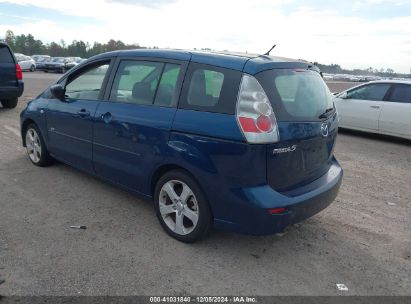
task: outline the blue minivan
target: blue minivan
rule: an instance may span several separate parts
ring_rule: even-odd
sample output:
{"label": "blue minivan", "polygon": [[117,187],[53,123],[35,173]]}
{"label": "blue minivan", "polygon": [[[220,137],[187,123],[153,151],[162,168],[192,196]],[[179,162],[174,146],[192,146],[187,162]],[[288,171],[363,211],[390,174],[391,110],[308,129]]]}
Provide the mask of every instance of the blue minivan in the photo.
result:
{"label": "blue minivan", "polygon": [[310,63],[263,55],[235,54],[170,50],[128,50],[111,52],[95,56],[74,68],[27,105],[21,114],[21,130],[23,143],[33,164],[40,166],[49,165],[55,159],[87,172],[153,200],[157,217],[166,232],[180,241],[192,242],[206,235],[211,227],[237,232],[259,235],[281,232],[289,225],[314,215],[329,205],[336,196],[342,180],[342,169],[333,155],[337,134],[338,120],[332,97],[317,68]]}

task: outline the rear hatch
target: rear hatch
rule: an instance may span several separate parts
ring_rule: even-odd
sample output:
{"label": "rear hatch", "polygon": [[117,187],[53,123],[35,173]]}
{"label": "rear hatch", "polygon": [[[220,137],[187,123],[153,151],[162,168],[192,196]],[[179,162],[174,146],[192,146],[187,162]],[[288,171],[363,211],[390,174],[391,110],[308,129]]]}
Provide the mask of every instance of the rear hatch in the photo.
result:
{"label": "rear hatch", "polygon": [[338,121],[331,93],[318,72],[308,69],[274,69],[261,72],[255,76],[262,86],[270,101],[278,124],[279,142],[267,144],[267,176],[269,184],[278,191],[288,191],[299,186],[302,186],[315,180],[327,172],[333,162],[333,151],[337,133]]}
{"label": "rear hatch", "polygon": [[8,46],[4,44],[0,43],[0,87],[4,89],[4,88],[11,87],[17,87],[16,66],[15,61],[13,56]]}

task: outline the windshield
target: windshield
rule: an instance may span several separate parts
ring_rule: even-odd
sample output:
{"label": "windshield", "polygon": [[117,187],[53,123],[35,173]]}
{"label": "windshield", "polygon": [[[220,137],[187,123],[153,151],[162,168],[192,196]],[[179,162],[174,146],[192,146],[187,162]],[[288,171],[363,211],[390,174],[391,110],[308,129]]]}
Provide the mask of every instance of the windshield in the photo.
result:
{"label": "windshield", "polygon": [[318,72],[310,70],[304,70],[276,69],[261,72],[255,76],[260,82],[267,94],[272,104],[276,116],[279,121],[316,121],[320,120],[320,115],[334,108],[332,95]]}

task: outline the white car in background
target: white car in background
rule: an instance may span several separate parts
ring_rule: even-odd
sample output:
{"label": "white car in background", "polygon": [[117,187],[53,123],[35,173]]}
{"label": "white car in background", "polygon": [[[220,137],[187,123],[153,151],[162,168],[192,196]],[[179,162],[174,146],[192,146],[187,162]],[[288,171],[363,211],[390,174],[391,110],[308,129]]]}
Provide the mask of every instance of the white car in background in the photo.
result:
{"label": "white car in background", "polygon": [[411,81],[373,81],[344,91],[336,95],[334,99],[339,117],[339,127],[344,128],[363,131],[382,134],[411,139]]}
{"label": "white car in background", "polygon": [[22,70],[25,70],[33,72],[36,70],[36,63],[34,59],[33,59],[29,56],[20,53],[16,53],[13,55],[15,55],[17,62],[20,66]]}

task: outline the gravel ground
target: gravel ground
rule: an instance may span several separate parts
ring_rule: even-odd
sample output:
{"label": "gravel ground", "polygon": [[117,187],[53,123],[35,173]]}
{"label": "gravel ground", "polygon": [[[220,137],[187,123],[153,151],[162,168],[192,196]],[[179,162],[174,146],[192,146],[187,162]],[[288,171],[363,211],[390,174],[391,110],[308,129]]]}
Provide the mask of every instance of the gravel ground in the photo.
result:
{"label": "gravel ground", "polygon": [[[157,221],[151,203],[60,163],[48,168],[39,168],[31,165],[19,140],[19,113],[29,99],[34,97],[59,75],[40,73],[25,73],[26,90],[17,108],[12,110],[0,109],[0,276],[6,282],[0,285],[0,295],[11,295],[223,295],[411,295],[411,241],[410,237],[411,217],[411,142],[389,138],[346,132],[339,135],[335,153],[345,171],[343,184],[336,200],[331,206],[316,216],[288,229],[286,234],[261,237],[247,236],[215,231],[204,241],[190,245],[178,242],[166,235]],[[72,230],[69,225],[87,225],[87,230]],[[348,291],[338,291],[336,283],[346,284]]]}

